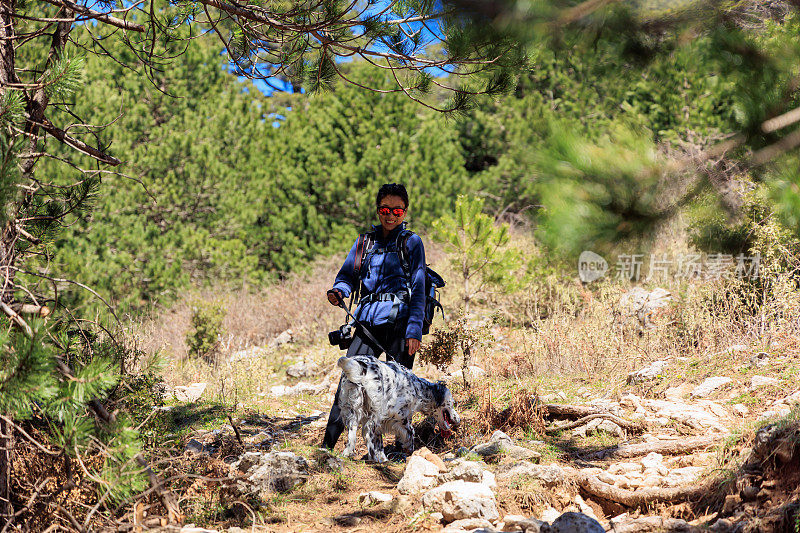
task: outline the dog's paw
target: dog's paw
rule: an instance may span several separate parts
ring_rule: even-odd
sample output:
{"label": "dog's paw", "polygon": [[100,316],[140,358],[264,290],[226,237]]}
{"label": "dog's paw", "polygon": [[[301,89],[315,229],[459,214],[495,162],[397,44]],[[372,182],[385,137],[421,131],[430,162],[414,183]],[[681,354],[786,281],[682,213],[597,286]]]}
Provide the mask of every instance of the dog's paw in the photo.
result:
{"label": "dog's paw", "polygon": [[345,449],[342,453],[342,456],[346,458],[350,458],[352,457],[354,453],[354,449],[350,449],[346,448]]}
{"label": "dog's paw", "polygon": [[365,462],[379,464],[387,462],[389,460],[383,452],[381,452],[370,456],[369,454],[365,454],[362,458]]}

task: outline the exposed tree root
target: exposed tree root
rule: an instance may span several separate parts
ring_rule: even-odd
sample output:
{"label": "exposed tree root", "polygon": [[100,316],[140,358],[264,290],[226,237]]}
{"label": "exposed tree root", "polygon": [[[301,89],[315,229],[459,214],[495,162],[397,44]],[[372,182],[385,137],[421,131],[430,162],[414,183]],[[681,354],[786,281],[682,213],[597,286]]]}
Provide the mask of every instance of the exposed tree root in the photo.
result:
{"label": "exposed tree root", "polygon": [[614,446],[589,454],[584,458],[589,460],[615,458],[628,458],[646,455],[653,452],[670,455],[675,455],[693,452],[695,450],[708,447],[713,445],[720,440],[716,437],[709,437],[703,436],[671,441],[664,441],[653,443],[646,443]]}
{"label": "exposed tree root", "polygon": [[575,479],[581,488],[590,494],[631,508],[635,508],[652,503],[661,502],[676,503],[703,495],[707,492],[707,487],[703,485],[693,485],[681,487],[665,488],[641,488],[635,491],[620,488],[600,481],[593,475],[578,473]]}
{"label": "exposed tree root", "polygon": [[548,433],[553,433],[559,431],[570,430],[582,426],[592,420],[599,418],[603,418],[611,421],[622,428],[632,431],[644,431],[645,427],[641,424],[623,419],[612,414],[603,412],[599,412],[597,413],[588,415],[583,417],[578,420],[562,426],[557,426],[548,428],[544,431]]}

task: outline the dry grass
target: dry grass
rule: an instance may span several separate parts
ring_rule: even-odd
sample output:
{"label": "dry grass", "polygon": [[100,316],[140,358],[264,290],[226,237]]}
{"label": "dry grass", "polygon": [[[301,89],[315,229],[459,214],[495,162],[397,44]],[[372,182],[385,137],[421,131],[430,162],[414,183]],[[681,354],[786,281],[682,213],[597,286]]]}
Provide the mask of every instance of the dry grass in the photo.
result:
{"label": "dry grass", "polygon": [[340,266],[342,258],[336,257],[317,262],[307,274],[294,274],[281,281],[260,289],[244,287],[233,290],[219,289],[199,290],[188,293],[176,304],[166,309],[157,310],[152,317],[134,322],[131,326],[140,348],[148,352],[162,351],[172,358],[179,360],[185,359],[188,354],[185,337],[190,327],[192,301],[213,301],[221,303],[225,311],[223,326],[225,333],[221,341],[221,350],[223,357],[252,346],[263,346],[271,339],[287,329],[291,329],[295,340],[302,343],[309,343],[318,339],[338,324],[339,313],[333,311],[325,296]]}

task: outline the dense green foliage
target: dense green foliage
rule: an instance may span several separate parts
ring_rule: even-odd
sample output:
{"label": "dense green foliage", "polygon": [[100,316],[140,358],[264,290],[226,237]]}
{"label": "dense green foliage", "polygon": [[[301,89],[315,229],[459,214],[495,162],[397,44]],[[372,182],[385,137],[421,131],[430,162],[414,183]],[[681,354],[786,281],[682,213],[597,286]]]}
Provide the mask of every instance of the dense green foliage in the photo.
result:
{"label": "dense green foliage", "polygon": [[[128,155],[124,172],[135,180],[108,174],[100,202],[92,214],[71,226],[53,246],[59,272],[94,287],[125,309],[140,309],[155,301],[168,301],[191,282],[255,283],[307,265],[316,255],[332,253],[374,221],[372,207],[377,186],[388,181],[405,182],[413,198],[409,218],[415,228],[424,227],[443,210],[449,209],[467,182],[454,125],[399,94],[373,93],[349,85],[312,98],[299,94],[267,98],[249,83],[244,84],[223,70],[224,61],[214,40],[195,39],[175,67],[158,74],[156,88],[139,74],[92,56],[87,62],[83,92],[77,100],[74,111],[90,123],[116,123],[101,135],[115,152]],[[366,83],[384,83],[362,65],[346,65],[352,79]],[[51,161],[45,172],[69,180],[75,171]],[[72,301],[93,301],[86,294],[73,290]],[[105,46],[124,54],[124,46],[111,39]]]}
{"label": "dense green foliage", "polygon": [[[355,235],[374,221],[373,194],[381,182],[405,182],[411,195],[410,223],[422,231],[438,216],[452,211],[457,194],[482,193],[487,213],[537,223],[540,240],[554,248],[569,251],[640,234],[699,197],[703,208],[694,211],[700,233],[722,236],[710,223],[728,225],[726,211],[715,201],[705,174],[695,168],[665,176],[664,163],[684,159],[757,120],[748,74],[731,68],[747,58],[730,56],[727,63],[719,59],[722,34],[709,32],[686,43],[679,37],[666,37],[667,54],[653,54],[610,26],[600,35],[571,34],[560,46],[536,47],[511,96],[483,100],[461,119],[446,119],[399,94],[371,92],[346,84],[318,95],[286,94],[265,97],[257,88],[226,73],[218,42],[208,38],[195,39],[170,69],[155,74],[156,88],[138,73],[95,57],[87,58],[82,92],[73,109],[90,124],[116,122],[98,136],[129,161],[124,171],[138,181],[107,175],[97,210],[68,229],[53,247],[59,272],[87,283],[127,310],[144,309],[154,301],[167,302],[191,283],[257,284],[307,264],[317,256],[343,250]],[[339,65],[355,83],[389,89],[392,78],[357,62]],[[779,50],[797,23],[792,17],[783,24],[767,24],[755,41],[766,49]],[[790,170],[772,194],[792,199],[796,181]],[[736,246],[698,236],[697,243],[709,249]],[[46,171],[70,180],[70,169],[52,162]],[[104,45],[115,53],[124,54],[125,48],[112,37]],[[68,288],[73,302],[87,301],[87,296]],[[783,214],[791,222],[791,208]]]}

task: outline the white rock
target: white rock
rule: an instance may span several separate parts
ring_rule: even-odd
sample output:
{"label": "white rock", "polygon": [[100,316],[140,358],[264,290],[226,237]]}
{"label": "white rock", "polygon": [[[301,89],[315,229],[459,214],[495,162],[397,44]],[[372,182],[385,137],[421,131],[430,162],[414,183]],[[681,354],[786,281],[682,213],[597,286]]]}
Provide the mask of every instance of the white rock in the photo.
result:
{"label": "white rock", "polygon": [[541,454],[533,450],[514,444],[512,439],[507,435],[501,431],[497,430],[491,436],[489,442],[478,444],[472,447],[471,451],[482,456],[489,456],[499,454],[504,454],[516,459],[535,459],[541,457]]}
{"label": "white rock", "polygon": [[637,463],[630,463],[622,462],[620,463],[616,463],[612,465],[608,468],[608,473],[615,475],[626,474],[633,472],[642,472],[642,465]]}
{"label": "white rock", "polygon": [[618,415],[624,414],[622,412],[621,403],[606,399],[599,398],[597,399],[593,399],[588,401],[588,405],[595,407],[601,410],[607,411],[613,414]]}
{"label": "white rock", "polygon": [[775,378],[774,378],[757,375],[753,375],[751,379],[751,389],[756,389],[760,387],[767,386],[778,385],[781,381]]}
{"label": "white rock", "polygon": [[377,491],[371,491],[369,492],[361,493],[358,498],[359,502],[362,506],[371,506],[391,501],[394,497],[392,495],[384,493]]}
{"label": "white rock", "polygon": [[696,398],[703,398],[707,396],[717,389],[731,382],[731,378],[723,376],[717,376],[715,377],[710,377],[706,379],[699,385],[693,389],[690,395]]}
{"label": "white rock", "polygon": [[705,469],[704,467],[694,466],[689,466],[671,470],[665,480],[674,480],[678,482],[678,484],[690,484],[698,479]]}
{"label": "white rock", "polygon": [[281,333],[276,337],[269,342],[269,346],[275,348],[279,347],[285,344],[292,343],[294,340],[293,336],[293,332],[290,328]]}
{"label": "white rock", "polygon": [[641,399],[637,396],[631,393],[622,396],[619,403],[621,406],[631,408],[635,410],[643,409]]}
{"label": "white rock", "polygon": [[309,377],[314,376],[320,373],[321,369],[316,363],[312,362],[300,361],[286,368],[286,375],[293,377]]}
{"label": "white rock", "polygon": [[607,472],[603,472],[597,475],[597,479],[602,482],[605,483],[612,485],[616,483],[616,477],[613,475]]}
{"label": "white rock", "polygon": [[194,383],[187,386],[176,386],[174,389],[174,395],[177,400],[183,402],[195,402],[200,399],[200,398],[207,387],[207,383],[202,382],[200,383]]}
{"label": "white rock", "polygon": [[725,427],[720,424],[719,417],[712,412],[708,405],[694,405],[681,402],[658,400],[644,400],[647,407],[655,412],[656,416],[665,417],[682,422],[694,428],[699,429],[706,427],[711,427],[722,431],[726,431]]}
{"label": "white rock", "polygon": [[747,345],[739,344],[737,345],[733,345],[728,347],[725,351],[729,353],[738,353],[745,352],[749,350],[749,348]]}
{"label": "white rock", "polygon": [[510,436],[499,430],[497,430],[490,436],[490,441],[506,441],[512,443],[513,443],[513,441]]}
{"label": "white rock", "polygon": [[479,483],[483,481],[485,470],[484,465],[476,461],[470,461],[460,458],[453,461],[450,471],[443,473],[438,476],[438,482],[443,483],[451,481],[460,480]]}
{"label": "white rock", "polygon": [[519,531],[520,527],[517,525],[527,520],[528,518],[522,515],[505,515],[502,520],[498,527],[501,531]]}
{"label": "white rock", "polygon": [[639,478],[628,475],[619,476],[617,484],[620,488],[627,489],[635,489],[643,485],[644,481],[643,478]]}
{"label": "white rock", "polygon": [[263,356],[268,355],[270,352],[266,349],[262,347],[253,347],[244,350],[238,351],[232,354],[228,359],[228,364],[232,364],[242,360],[260,357]]}
{"label": "white rock", "polygon": [[661,374],[668,364],[668,362],[663,360],[657,360],[647,366],[628,374],[627,383],[638,383],[654,379]]}
{"label": "white rock", "polygon": [[670,401],[680,401],[690,393],[694,387],[689,383],[683,383],[678,386],[667,388],[664,393],[666,399]]}
{"label": "white rock", "polygon": [[604,432],[621,437],[624,437],[624,432],[620,426],[609,420],[605,419],[595,419],[582,426],[573,430],[572,435],[575,436],[585,437],[589,434],[595,433]]}
{"label": "white rock", "polygon": [[425,509],[431,512],[441,512],[446,522],[468,518],[482,518],[488,520],[495,520],[499,518],[495,497],[492,491],[487,486],[480,483],[472,483],[458,480],[449,482],[430,490],[423,495],[422,501]]}
{"label": "white rock", "polygon": [[727,410],[719,404],[714,402],[710,400],[699,400],[698,405],[702,406],[710,411],[717,416],[721,418],[726,418],[729,416]]}
{"label": "white rock", "polygon": [[480,529],[492,529],[492,523],[485,519],[481,518],[469,518],[467,519],[463,519],[457,520],[447,525],[442,531],[442,533],[456,533],[469,532]]}
{"label": "white rock", "polygon": [[663,477],[658,475],[646,475],[641,484],[645,487],[660,487],[663,481]]}
{"label": "white rock", "polygon": [[274,397],[291,396],[307,393],[314,394],[320,394],[324,389],[319,385],[315,385],[305,382],[301,382],[293,386],[278,385],[270,387],[270,392]]}
{"label": "white rock", "polygon": [[[469,366],[467,369],[467,379],[470,380],[485,376],[486,372],[485,370],[479,367],[475,366]],[[453,380],[459,379],[457,380],[463,379],[463,369],[459,369],[451,374],[448,379]]]}
{"label": "white rock", "polygon": [[565,473],[563,469],[556,465],[544,465],[534,464],[527,461],[521,461],[501,468],[497,473],[497,479],[503,481],[512,479],[523,476],[529,476],[542,482],[546,485],[556,485],[562,483],[565,479]]}
{"label": "white rock", "polygon": [[663,456],[655,452],[650,453],[640,460],[642,465],[645,469],[652,468],[657,468],[662,465],[663,460]]}
{"label": "white rock", "polygon": [[759,418],[760,422],[761,421],[774,418],[781,418],[787,416],[791,411],[791,409],[787,407],[783,408],[770,410],[763,412]]}
{"label": "white rock", "polygon": [[671,299],[670,292],[662,288],[656,288],[652,292],[637,286],[622,295],[619,303],[620,313],[623,319],[628,317],[635,316],[639,321],[642,326],[649,326],[651,317],[655,310],[668,306]]}
{"label": "white rock", "polygon": [[437,477],[439,473],[439,467],[431,462],[418,455],[412,455],[408,459],[403,476],[399,482],[397,487],[400,494],[415,494],[423,491],[433,486],[437,483]]}
{"label": "white rock", "polygon": [[551,507],[547,507],[541,514],[539,518],[544,521],[550,523],[558,519],[561,513],[555,509]]}
{"label": "white rock", "polygon": [[430,519],[436,522],[440,522],[444,519],[442,513],[436,512],[429,514]]}
{"label": "white rock", "polygon": [[239,487],[245,492],[252,493],[287,492],[306,481],[308,476],[308,463],[305,458],[288,451],[278,451],[269,453],[247,452],[240,457],[238,461],[231,464],[231,469],[244,472],[246,481],[239,481]]}

